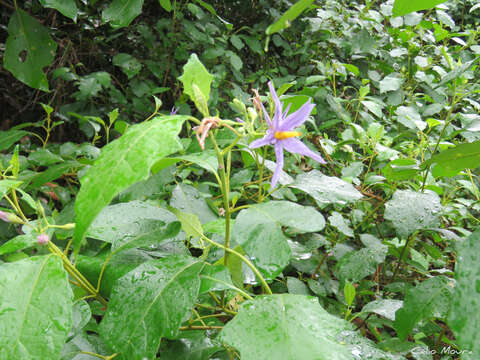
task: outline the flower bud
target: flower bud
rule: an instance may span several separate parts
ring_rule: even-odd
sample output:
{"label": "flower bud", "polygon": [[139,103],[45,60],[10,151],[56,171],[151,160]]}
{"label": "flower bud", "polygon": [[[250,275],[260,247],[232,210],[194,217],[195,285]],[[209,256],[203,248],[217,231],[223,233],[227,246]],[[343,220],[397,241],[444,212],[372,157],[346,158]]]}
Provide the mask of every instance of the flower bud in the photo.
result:
{"label": "flower bud", "polygon": [[46,234],[41,234],[37,236],[37,242],[39,245],[43,245],[47,244],[49,240],[49,236]]}
{"label": "flower bud", "polygon": [[2,211],[0,211],[0,219],[6,222],[9,222],[8,216],[7,213],[6,213]]}
{"label": "flower bud", "polygon": [[8,213],[1,211],[0,212],[0,219],[6,222],[16,224],[24,224],[25,222],[20,218],[14,214],[12,213]]}

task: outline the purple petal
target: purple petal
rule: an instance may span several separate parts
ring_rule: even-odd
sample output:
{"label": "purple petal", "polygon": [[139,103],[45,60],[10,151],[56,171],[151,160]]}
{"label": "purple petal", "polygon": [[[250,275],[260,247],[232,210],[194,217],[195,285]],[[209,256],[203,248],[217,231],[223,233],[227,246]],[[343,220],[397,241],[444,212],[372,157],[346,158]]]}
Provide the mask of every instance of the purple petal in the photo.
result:
{"label": "purple petal", "polygon": [[303,105],[300,109],[289,115],[281,125],[278,131],[290,131],[304,123],[307,119],[311,112],[316,105],[311,102],[310,98],[309,101]]}
{"label": "purple petal", "polygon": [[272,122],[267,111],[266,110],[263,104],[263,103],[261,104],[264,117],[267,122],[267,123],[270,129],[271,127],[272,129]]}
{"label": "purple petal", "polygon": [[285,149],[290,152],[293,153],[297,153],[301,155],[307,156],[313,159],[322,164],[326,164],[325,160],[317,153],[309,149],[304,143],[299,140],[295,138],[289,138],[284,140],[280,141]]}
{"label": "purple petal", "polygon": [[270,132],[267,132],[267,133],[263,138],[255,140],[249,144],[249,148],[253,149],[256,148],[268,145],[272,143],[274,139],[274,134]]}
{"label": "purple petal", "polygon": [[269,189],[273,190],[276,187],[279,177],[283,170],[284,159],[282,142],[277,142],[274,147],[275,148],[276,162],[276,167],[271,180],[271,188]]}
{"label": "purple petal", "polygon": [[270,93],[274,102],[275,106],[275,111],[274,116],[272,121],[272,125],[273,129],[278,129],[281,122],[282,116],[282,104],[276,92],[272,82],[271,80],[268,84],[270,91]]}

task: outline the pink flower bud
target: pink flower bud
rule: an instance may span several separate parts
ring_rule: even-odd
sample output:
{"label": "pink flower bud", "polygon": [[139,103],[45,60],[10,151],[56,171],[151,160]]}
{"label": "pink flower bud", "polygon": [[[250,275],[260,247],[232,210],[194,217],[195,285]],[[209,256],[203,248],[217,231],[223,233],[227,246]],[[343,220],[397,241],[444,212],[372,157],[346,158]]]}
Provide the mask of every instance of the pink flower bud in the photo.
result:
{"label": "pink flower bud", "polygon": [[16,215],[12,213],[8,213],[1,211],[0,212],[0,219],[4,221],[9,223],[20,224],[24,224],[25,222]]}
{"label": "pink flower bud", "polygon": [[8,216],[7,213],[6,213],[2,211],[0,211],[0,219],[6,222],[9,222]]}
{"label": "pink flower bud", "polygon": [[39,245],[43,245],[47,244],[49,240],[49,236],[46,234],[41,234],[37,236],[37,242]]}

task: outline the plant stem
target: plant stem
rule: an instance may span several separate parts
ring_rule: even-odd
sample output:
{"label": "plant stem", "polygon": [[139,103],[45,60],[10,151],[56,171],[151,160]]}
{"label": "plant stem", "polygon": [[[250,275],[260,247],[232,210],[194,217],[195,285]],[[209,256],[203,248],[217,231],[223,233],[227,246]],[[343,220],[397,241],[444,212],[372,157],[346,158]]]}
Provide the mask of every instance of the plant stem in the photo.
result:
{"label": "plant stem", "polygon": [[236,251],[232,249],[228,248],[227,248],[223,245],[212,240],[205,236],[206,235],[200,234],[201,238],[215,246],[219,247],[223,249],[227,252],[234,254],[247,264],[250,268],[255,274],[258,278],[262,284],[265,290],[269,295],[273,294],[268,284],[263,277],[259,271],[247,258]]}
{"label": "plant stem", "polygon": [[391,283],[394,281],[397,274],[401,265],[403,256],[404,256],[406,249],[407,249],[410,242],[414,237],[414,234],[407,239],[405,246],[402,249],[400,255],[399,260],[393,274],[391,279],[390,282]]}
{"label": "plant stem", "polygon": [[225,165],[224,156],[217,143],[214,134],[210,131],[210,138],[214,146],[216,152],[218,164],[220,180],[219,184],[222,194],[223,201],[223,205],[225,212],[225,245],[224,264],[227,268],[229,260],[229,254],[227,249],[231,248],[230,247],[230,236],[231,214],[229,202],[229,179],[231,163],[231,151],[227,151],[227,163]]}
{"label": "plant stem", "polygon": [[48,242],[48,247],[51,253],[57,255],[62,261],[64,265],[65,270],[77,281],[80,286],[96,298],[102,305],[107,306],[108,302],[104,299],[81,273],[76,268],[69,260],[63,252],[51,241]]}
{"label": "plant stem", "polygon": [[191,330],[206,330],[219,329],[219,330],[223,329],[223,326],[183,326],[185,327],[181,327],[178,329],[182,331]]}

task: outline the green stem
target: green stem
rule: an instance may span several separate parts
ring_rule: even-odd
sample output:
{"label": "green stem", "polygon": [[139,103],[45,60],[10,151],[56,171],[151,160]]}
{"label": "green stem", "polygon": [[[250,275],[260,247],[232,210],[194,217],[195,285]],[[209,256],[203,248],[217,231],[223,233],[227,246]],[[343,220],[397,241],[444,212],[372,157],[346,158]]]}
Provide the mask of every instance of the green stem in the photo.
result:
{"label": "green stem", "polygon": [[390,283],[394,282],[395,279],[400,267],[402,263],[402,259],[409,245],[411,240],[414,238],[414,234],[408,238],[405,245],[402,249],[400,255],[399,260],[391,279]]}
{"label": "green stem", "polygon": [[220,283],[230,288],[231,289],[236,291],[249,300],[253,300],[253,297],[249,295],[249,294],[242,290],[229,283],[222,280],[205,275],[200,276],[206,279]]}
{"label": "green stem", "polygon": [[268,284],[263,277],[259,271],[247,258],[236,251],[232,249],[228,248],[227,248],[223,245],[212,240],[205,236],[206,235],[201,234],[201,238],[211,244],[220,248],[224,249],[225,251],[235,255],[235,256],[239,257],[242,261],[246,263],[255,274],[258,278],[262,284],[265,290],[269,295],[273,294]]}
{"label": "green stem", "polygon": [[[230,240],[231,214],[229,202],[229,179],[231,163],[231,154],[230,150],[227,154],[227,162],[225,165],[224,156],[217,143],[214,136],[213,132],[210,132],[210,138],[214,146],[216,153],[218,162],[220,181],[219,185],[222,193],[223,202],[223,206],[225,211],[225,249],[229,249],[230,247]],[[224,256],[224,265],[228,266],[229,259],[229,255],[227,250],[226,250]]]}
{"label": "green stem", "polygon": [[48,245],[50,252],[60,257],[64,265],[65,269],[81,286],[84,289],[91,294],[101,303],[106,307],[109,303],[102,297],[82,274],[73,265],[61,250],[51,241],[49,241]]}

